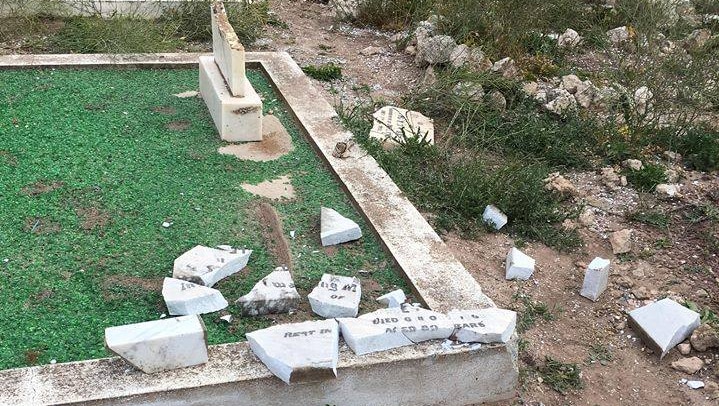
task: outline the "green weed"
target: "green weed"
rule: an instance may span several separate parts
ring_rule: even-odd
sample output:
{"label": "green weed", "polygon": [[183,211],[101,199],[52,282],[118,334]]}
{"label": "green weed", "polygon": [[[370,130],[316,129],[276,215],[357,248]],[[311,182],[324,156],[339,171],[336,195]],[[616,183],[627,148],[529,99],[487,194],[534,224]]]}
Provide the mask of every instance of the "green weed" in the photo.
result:
{"label": "green weed", "polygon": [[530,297],[522,294],[518,294],[513,298],[520,301],[522,308],[518,310],[517,331],[522,333],[532,328],[540,319],[547,321],[555,320],[555,315],[549,307],[543,302],[534,300]]}
{"label": "green weed", "polygon": [[581,379],[581,369],[577,364],[569,363],[564,363],[549,356],[546,356],[544,364],[537,369],[539,375],[545,383],[553,389],[562,394],[566,394],[569,390],[577,390],[583,387]]}
{"label": "green weed", "polygon": [[[172,29],[176,36],[195,41],[207,41],[212,39],[210,7],[212,0],[185,0],[176,7],[167,9],[159,21]],[[268,1],[256,1],[226,2],[225,7],[229,21],[243,44],[250,44],[260,37],[264,26],[272,22],[276,24],[282,23],[275,18],[270,18]]]}
{"label": "green weed", "polygon": [[74,17],[67,19],[63,27],[51,40],[52,46],[57,52],[66,53],[133,53],[166,52],[175,49],[181,45],[180,41],[172,36],[172,33],[144,19],[128,17],[115,17],[106,19],[99,17]]}
{"label": "green weed", "polygon": [[652,192],[658,184],[664,183],[668,180],[663,166],[654,164],[646,163],[640,171],[628,169],[624,171],[627,181],[631,184],[638,190],[645,192]]}
{"label": "green weed", "polygon": [[660,210],[640,206],[638,209],[627,214],[627,219],[656,227],[662,229],[667,229],[670,221],[670,219],[667,214]]}
{"label": "green weed", "polygon": [[309,76],[317,80],[324,81],[330,81],[342,78],[342,68],[334,63],[329,63],[324,65],[309,65],[302,68],[303,72]]}

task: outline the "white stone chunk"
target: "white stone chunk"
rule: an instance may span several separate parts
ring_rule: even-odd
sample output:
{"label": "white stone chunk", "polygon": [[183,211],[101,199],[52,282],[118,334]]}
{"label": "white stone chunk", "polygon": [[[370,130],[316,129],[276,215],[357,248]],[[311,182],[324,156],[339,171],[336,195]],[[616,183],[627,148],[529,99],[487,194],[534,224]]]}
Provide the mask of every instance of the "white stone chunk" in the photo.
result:
{"label": "white stone chunk", "polygon": [[593,301],[597,301],[602,292],[607,288],[610,264],[609,260],[598,257],[595,257],[590,263],[587,268],[580,295]]}
{"label": "white stone chunk", "polygon": [[325,318],[348,317],[356,317],[358,312],[359,304],[361,297],[361,287],[359,279],[355,277],[348,277],[329,274],[324,274],[319,283],[308,296],[310,304],[314,313]]}
{"label": "white stone chunk", "polygon": [[327,246],[335,245],[359,239],[362,235],[362,231],[357,223],[341,215],[333,209],[321,207],[321,232],[320,234],[322,245]]}
{"label": "white stone chunk", "polygon": [[629,324],[642,339],[645,344],[660,354],[660,358],[664,357],[672,348],[686,339],[700,324],[700,314],[683,306],[669,298],[661,300],[636,309],[629,312]]}
{"label": "white stone chunk", "polygon": [[108,349],[145,373],[151,373],[202,364],[208,361],[205,326],[201,318],[196,315],[179,317],[107,328],[105,332],[105,344]]}
{"label": "white stone chunk", "polygon": [[386,147],[390,148],[399,144],[403,143],[410,138],[417,138],[425,141],[430,144],[434,144],[434,125],[432,120],[418,112],[408,110],[393,106],[385,106],[373,113],[373,126],[368,137],[376,139]]}
{"label": "white stone chunk", "polygon": [[483,221],[493,227],[497,230],[501,229],[508,221],[507,216],[496,207],[492,205],[487,205],[483,213]]}
{"label": "white stone chunk", "polygon": [[243,269],[247,264],[252,250],[237,249],[229,251],[198,245],[183,254],[174,261],[173,278],[186,280],[195,283],[211,287],[219,281]]}
{"label": "white stone chunk", "polygon": [[228,304],[220,291],[205,286],[182,280],[171,278],[164,278],[162,293],[164,299],[170,315],[196,315],[214,312],[227,308]]}
{"label": "white stone chunk", "polygon": [[417,343],[434,339],[445,339],[452,335],[454,331],[454,324],[446,315],[416,306],[405,304],[398,308],[381,309],[359,316],[359,319],[371,321],[375,325],[383,327],[386,333],[402,332],[410,341]]}
{"label": "white stone chunk", "polygon": [[516,279],[527,280],[532,276],[535,266],[535,260],[514,247],[510,249],[506,258],[506,280]]}
{"label": "white stone chunk", "polygon": [[254,316],[258,315],[271,314],[286,313],[297,308],[299,303],[300,297],[296,289],[290,273],[288,270],[278,267],[267,276],[257,283],[249,293],[239,298],[235,303],[241,307],[243,315]]}
{"label": "white stone chunk", "polygon": [[309,382],[320,381],[335,378],[338,360],[339,334],[338,323],[334,320],[308,321],[300,323],[284,324],[254,331],[246,335],[250,347],[254,353],[268,368],[274,374],[286,383]]}
{"label": "white stone chunk", "polygon": [[246,88],[245,59],[245,51],[228,19],[225,8],[222,2],[215,2],[211,7],[212,18],[211,23],[213,42],[213,54],[215,62],[221,72],[232,95],[236,97],[244,97]]}
{"label": "white stone chunk", "polygon": [[415,344],[403,334],[401,330],[389,329],[384,325],[375,323],[371,320],[359,318],[339,318],[338,321],[344,339],[348,346],[352,349],[355,354],[361,355]]}
{"label": "white stone chunk", "polygon": [[406,294],[400,289],[398,289],[393,291],[379,297],[376,300],[380,303],[385,305],[389,308],[393,308],[400,307],[406,300]]}
{"label": "white stone chunk", "polygon": [[477,342],[482,343],[504,343],[508,342],[515,330],[516,324],[516,312],[510,310],[494,308],[487,308],[475,310],[452,310],[447,314],[454,324],[456,331],[454,335],[457,341],[468,343],[473,343]]}

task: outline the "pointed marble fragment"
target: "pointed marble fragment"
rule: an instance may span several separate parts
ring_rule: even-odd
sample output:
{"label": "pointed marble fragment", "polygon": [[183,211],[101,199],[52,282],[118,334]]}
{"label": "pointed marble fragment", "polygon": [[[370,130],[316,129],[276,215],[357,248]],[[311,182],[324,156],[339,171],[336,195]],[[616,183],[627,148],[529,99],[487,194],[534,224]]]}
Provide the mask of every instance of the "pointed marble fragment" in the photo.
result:
{"label": "pointed marble fragment", "polygon": [[484,308],[486,309],[468,310],[453,310],[448,313],[448,316],[455,324],[456,331],[454,335],[457,341],[468,343],[496,343],[498,342],[505,343],[511,338],[516,326],[516,312],[510,310],[494,308]]}
{"label": "pointed marble fragment", "polygon": [[227,307],[228,303],[220,291],[190,282],[172,278],[164,278],[162,293],[170,315],[190,315],[210,313],[221,310]]}
{"label": "pointed marble fragment", "polygon": [[297,308],[299,303],[300,297],[296,289],[290,273],[286,268],[278,267],[267,276],[257,283],[249,293],[239,298],[235,303],[241,307],[243,316],[252,316],[268,314],[286,313]]}
{"label": "pointed marble fragment", "polygon": [[532,276],[535,266],[535,260],[518,249],[514,247],[510,249],[510,250],[506,258],[506,279],[509,280],[514,279],[527,280]]}
{"label": "pointed marble fragment", "polygon": [[333,209],[321,207],[321,241],[323,246],[328,246],[335,245],[361,238],[362,232],[358,224],[351,220],[341,215]]}
{"label": "pointed marble fragment", "polygon": [[400,307],[406,300],[406,294],[400,289],[396,289],[398,290],[393,291],[381,296],[376,299],[379,303],[383,304],[390,308],[396,307]]}
{"label": "pointed marble fragment", "polygon": [[243,249],[222,249],[214,248],[198,245],[184,253],[175,260],[173,271],[173,278],[186,280],[198,284],[211,287],[219,281],[243,269],[247,264],[252,251]]}
{"label": "pointed marble fragment", "polygon": [[324,274],[319,283],[308,296],[313,312],[325,318],[348,317],[356,317],[358,312],[359,304],[361,297],[361,287],[359,279],[355,277],[348,277],[329,274]]}
{"label": "pointed marble fragment", "polygon": [[278,325],[249,333],[246,336],[253,353],[267,366],[270,371],[286,383],[309,382],[321,381],[335,378],[337,373],[339,328],[336,320],[326,320],[322,321],[309,321],[298,323]]}

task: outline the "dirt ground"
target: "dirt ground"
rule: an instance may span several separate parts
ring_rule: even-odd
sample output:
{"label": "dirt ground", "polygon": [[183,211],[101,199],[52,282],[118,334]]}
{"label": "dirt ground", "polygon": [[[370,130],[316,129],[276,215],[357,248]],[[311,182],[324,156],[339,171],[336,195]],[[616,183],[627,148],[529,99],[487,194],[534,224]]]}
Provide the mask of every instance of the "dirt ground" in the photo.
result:
{"label": "dirt ground", "polygon": [[[658,405],[703,405],[716,404],[707,390],[693,390],[680,383],[681,378],[710,382],[719,380],[714,374],[718,354],[711,352],[695,354],[705,360],[705,367],[697,375],[689,376],[671,368],[670,364],[681,356],[675,348],[662,360],[648,349],[627,325],[626,311],[665,296],[693,301],[716,309],[717,281],[713,271],[719,268],[719,259],[698,236],[707,224],[687,221],[688,215],[698,204],[716,202],[719,185],[716,178],[687,173],[681,199],[663,200],[638,194],[631,189],[606,187],[597,173],[579,173],[568,176],[581,192],[569,205],[592,207],[596,220],[587,227],[580,226],[585,245],[575,252],[562,253],[537,243],[527,243],[522,250],[537,260],[537,268],[532,279],[526,282],[506,281],[504,277],[504,257],[514,242],[507,234],[488,234],[471,240],[452,233],[444,236],[446,243],[499,306],[521,310],[517,295],[522,294],[547,304],[555,318],[549,321],[540,321],[521,336],[528,346],[520,355],[521,380],[515,398],[500,405],[528,404],[533,405],[616,405],[625,404]],[[393,49],[389,33],[343,25],[336,22],[329,6],[306,1],[272,1],[271,8],[289,28],[270,28],[262,49],[288,52],[301,65],[333,62],[342,66],[344,79],[341,85],[315,82],[326,90],[326,98],[336,104],[353,102],[353,87],[366,85],[374,96],[393,101],[419,81],[423,73],[412,64],[412,57]],[[531,367],[544,361],[545,356],[581,365],[583,388],[562,395],[543,383]],[[611,259],[613,264],[609,287],[595,304],[579,295],[585,267],[596,256]],[[671,227],[666,230],[627,220],[623,214],[637,209],[642,204],[670,213]],[[626,228],[634,230],[632,254],[613,256],[607,234]],[[610,360],[590,362],[592,347],[607,349]],[[370,46],[382,49],[377,55],[361,55],[360,51]]]}

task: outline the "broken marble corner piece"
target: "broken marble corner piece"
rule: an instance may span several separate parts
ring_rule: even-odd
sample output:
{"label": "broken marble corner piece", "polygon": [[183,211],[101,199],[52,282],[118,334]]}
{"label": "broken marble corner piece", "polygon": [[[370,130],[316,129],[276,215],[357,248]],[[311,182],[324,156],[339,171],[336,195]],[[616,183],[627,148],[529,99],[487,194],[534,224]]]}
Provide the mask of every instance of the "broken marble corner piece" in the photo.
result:
{"label": "broken marble corner piece", "polygon": [[358,312],[359,305],[361,297],[361,287],[359,279],[355,277],[348,277],[329,274],[324,274],[319,283],[308,296],[309,301],[313,312],[320,316],[325,318],[348,317],[356,317]]}
{"label": "broken marble corner piece", "polygon": [[221,73],[212,56],[199,56],[199,81],[200,93],[205,102],[222,140],[231,142],[246,141],[262,141],[262,101],[248,80],[244,80],[244,97],[233,97],[229,90]]}
{"label": "broken marble corner piece", "polygon": [[496,207],[492,205],[487,205],[483,213],[483,221],[491,226],[497,230],[501,229],[505,225],[507,224],[508,220],[507,216]]}
{"label": "broken marble corner piece", "polygon": [[321,231],[320,235],[322,246],[329,246],[351,241],[356,240],[362,237],[362,231],[357,223],[341,215],[337,211],[322,206],[321,211]]}
{"label": "broken marble corner piece", "polygon": [[[247,264],[252,251],[243,249],[218,249],[199,245],[194,247],[180,256],[174,261],[173,274],[173,278],[185,280],[210,287],[219,281],[243,269]],[[221,246],[224,248],[230,248],[227,246]]]}
{"label": "broken marble corner piece", "polygon": [[382,309],[362,315],[357,318],[342,318],[338,319],[345,341],[354,352],[359,355],[390,349],[434,339],[446,339],[454,333],[454,324],[446,315],[411,305],[406,304],[397,308]]}
{"label": "broken marble corner piece", "polygon": [[386,147],[392,147],[404,143],[407,138],[414,138],[426,142],[430,144],[434,144],[434,128],[433,121],[429,118],[416,111],[411,111],[393,106],[385,106],[373,113],[373,126],[368,136],[376,139]]}
{"label": "broken marble corner piece", "polygon": [[579,294],[582,296],[596,302],[601,294],[606,289],[608,282],[610,264],[609,260],[597,257],[591,261],[586,270],[582,288]]}
{"label": "broken marble corner piece", "polygon": [[105,344],[108,349],[145,373],[151,373],[202,364],[208,361],[205,326],[199,315],[191,315],[174,318],[169,318],[147,322],[107,328],[105,332]]}
{"label": "broken marble corner piece", "polygon": [[219,290],[200,285],[190,282],[172,278],[164,278],[162,293],[164,299],[170,315],[197,315],[215,312],[223,309],[227,307],[228,303]]}
{"label": "broken marble corner piece", "polygon": [[516,324],[516,312],[510,310],[494,308],[486,308],[475,310],[452,310],[447,315],[454,324],[456,330],[454,336],[457,341],[468,343],[504,343],[508,342],[515,330]]}
{"label": "broken marble corner piece", "polygon": [[213,56],[216,63],[226,82],[232,96],[237,97],[244,97],[246,76],[245,69],[245,51],[228,19],[225,8],[223,3],[219,1],[214,1],[211,6],[211,12],[212,16],[211,23],[213,43]]}
{"label": "broken marble corner piece", "polygon": [[320,381],[335,378],[337,373],[339,334],[338,323],[334,320],[324,320],[322,321],[309,321],[298,323],[278,325],[249,333],[246,336],[252,351],[268,368],[275,375],[286,383],[311,382]]}
{"label": "broken marble corner piece", "polygon": [[509,280],[514,279],[527,280],[532,276],[535,266],[535,260],[514,247],[512,247],[508,253],[506,260],[506,279]]}
{"label": "broken marble corner piece", "polygon": [[670,299],[666,298],[633,310],[629,312],[629,325],[641,338],[646,345],[660,354],[660,359],[664,357],[672,348],[686,339],[700,324],[700,314]]}
{"label": "broken marble corner piece", "polygon": [[241,307],[242,315],[251,316],[270,314],[287,313],[297,308],[299,303],[300,297],[296,289],[293,281],[290,272],[282,267],[278,267],[267,276],[257,283],[249,293],[239,298],[235,303]]}
{"label": "broken marble corner piece", "polygon": [[398,289],[393,291],[379,297],[375,300],[380,303],[390,308],[400,307],[406,300],[406,294],[400,289]]}

